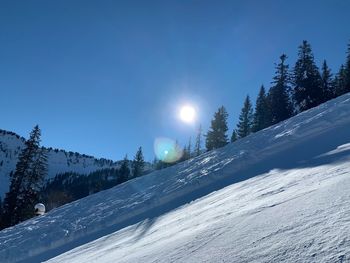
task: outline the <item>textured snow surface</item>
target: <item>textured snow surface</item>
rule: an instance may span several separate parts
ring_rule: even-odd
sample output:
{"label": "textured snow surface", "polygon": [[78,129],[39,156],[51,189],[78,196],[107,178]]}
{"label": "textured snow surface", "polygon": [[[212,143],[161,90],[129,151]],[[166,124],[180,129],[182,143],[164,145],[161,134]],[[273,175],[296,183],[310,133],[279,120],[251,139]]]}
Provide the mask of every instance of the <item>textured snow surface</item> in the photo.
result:
{"label": "textured snow surface", "polygon": [[350,262],[350,95],[348,94],[329,102],[218,150],[206,153],[194,159],[131,181],[56,209],[46,214],[0,232],[0,258],[2,262],[144,262]]}
{"label": "textured snow surface", "polygon": [[156,218],[150,218],[93,241],[48,261],[49,263],[79,262],[284,262],[343,262],[350,262],[350,191],[349,164],[332,166],[321,166],[314,168],[293,169],[286,171],[275,170],[244,182],[232,185]]}

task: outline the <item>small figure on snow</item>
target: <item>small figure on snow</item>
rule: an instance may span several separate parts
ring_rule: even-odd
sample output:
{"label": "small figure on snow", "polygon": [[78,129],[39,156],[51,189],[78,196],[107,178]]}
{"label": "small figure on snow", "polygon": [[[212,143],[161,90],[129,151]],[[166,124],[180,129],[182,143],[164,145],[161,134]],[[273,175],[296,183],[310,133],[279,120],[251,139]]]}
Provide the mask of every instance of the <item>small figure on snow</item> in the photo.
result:
{"label": "small figure on snow", "polygon": [[36,204],[34,208],[35,210],[35,215],[43,215],[45,212],[45,205],[41,203],[37,203],[39,204]]}

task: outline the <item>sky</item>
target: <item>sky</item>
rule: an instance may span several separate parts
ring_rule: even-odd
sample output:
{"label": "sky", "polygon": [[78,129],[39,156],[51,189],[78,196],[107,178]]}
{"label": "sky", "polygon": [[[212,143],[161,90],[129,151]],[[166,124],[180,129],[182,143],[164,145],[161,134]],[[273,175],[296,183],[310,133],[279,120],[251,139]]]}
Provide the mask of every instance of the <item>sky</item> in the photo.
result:
{"label": "sky", "polygon": [[[208,130],[213,114],[221,105],[225,106],[229,114],[229,137],[236,124],[245,97],[249,94],[254,102],[261,84],[269,88],[280,54],[286,53],[291,69],[296,60],[298,47],[304,39],[310,41],[318,66],[326,59],[334,74],[345,60],[346,47],[350,40],[349,14],[350,0],[310,1],[184,1],[104,1],[74,0],[50,1],[36,0],[8,1],[0,0],[0,128],[15,132],[26,138],[34,125],[38,124],[42,130],[42,145],[117,160],[122,159],[126,153],[132,159],[140,145],[147,161],[154,159],[154,141],[160,138],[176,139],[184,146],[191,136],[193,142],[200,123],[204,133]],[[193,105],[198,113],[194,123],[184,123],[178,117],[179,108],[186,104]]]}

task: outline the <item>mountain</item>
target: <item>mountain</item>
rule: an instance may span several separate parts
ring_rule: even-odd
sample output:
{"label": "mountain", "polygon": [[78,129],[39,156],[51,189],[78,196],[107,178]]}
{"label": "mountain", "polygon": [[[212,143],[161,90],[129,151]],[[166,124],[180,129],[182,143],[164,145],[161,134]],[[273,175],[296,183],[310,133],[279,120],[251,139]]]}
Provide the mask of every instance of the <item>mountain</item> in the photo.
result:
{"label": "mountain", "polygon": [[205,153],[197,157],[171,167],[148,174],[112,188],[55,209],[42,216],[34,218],[0,232],[0,257],[4,263],[11,262],[111,262],[350,262],[350,94],[346,94],[276,125],[258,132],[219,149]]}
{"label": "mountain", "polygon": [[[46,148],[48,156],[48,179],[52,178],[59,173],[70,172],[75,172],[81,174],[87,174],[100,169],[119,167],[119,162],[115,162],[104,158],[98,159],[87,155],[74,152],[69,152],[62,150],[50,148]],[[8,190],[9,186],[9,175],[11,171],[14,171],[16,164],[18,160],[18,156],[24,146],[25,138],[22,137],[13,132],[2,130],[0,130],[0,197],[3,197]]]}

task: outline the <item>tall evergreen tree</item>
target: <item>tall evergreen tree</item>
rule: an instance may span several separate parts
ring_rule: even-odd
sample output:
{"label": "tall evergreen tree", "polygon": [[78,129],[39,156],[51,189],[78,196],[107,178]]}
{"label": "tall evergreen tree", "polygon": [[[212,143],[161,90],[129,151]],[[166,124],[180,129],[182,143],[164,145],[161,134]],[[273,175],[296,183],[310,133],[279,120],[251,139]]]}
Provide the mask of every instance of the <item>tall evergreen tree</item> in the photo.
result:
{"label": "tall evergreen tree", "polygon": [[334,79],[334,81],[335,97],[340,96],[350,91],[350,90],[347,89],[346,84],[346,71],[344,65],[341,65],[341,66],[338,73]]}
{"label": "tall evergreen tree", "polygon": [[143,154],[142,150],[142,146],[141,148],[140,146],[136,154],[132,163],[133,172],[133,176],[134,178],[142,175],[142,174],[144,170],[145,163]]}
{"label": "tall evergreen tree", "polygon": [[219,148],[225,146],[228,142],[227,133],[228,129],[227,122],[228,114],[224,106],[222,106],[217,110],[219,111],[215,112],[214,117],[211,122],[211,126],[206,136],[206,147],[208,151],[214,149]]}
{"label": "tall evergreen tree", "polygon": [[3,215],[3,205],[1,197],[0,198],[0,230],[3,229],[3,223],[2,219]]}
{"label": "tall evergreen tree", "polygon": [[[268,102],[264,86],[262,85],[259,92],[256,102],[254,115],[253,120],[253,124],[252,131],[255,132],[263,129],[267,127],[271,124],[270,117],[270,111]],[[232,135],[236,135],[234,130]],[[232,139],[231,137],[231,141],[232,143]]]}
{"label": "tall evergreen tree", "polygon": [[231,140],[230,141],[231,143],[236,141],[238,138],[237,137],[237,133],[235,129],[234,128],[231,136]]}
{"label": "tall evergreen tree", "polygon": [[33,197],[32,198],[33,202],[35,201],[36,202],[38,198],[38,194],[41,190],[43,186],[44,180],[48,172],[48,166],[47,151],[45,148],[41,147],[41,149],[38,149],[37,155],[34,162],[32,166],[32,175],[30,179],[29,177],[28,194]]}
{"label": "tall evergreen tree", "polygon": [[192,152],[191,147],[192,149],[191,143],[192,145],[191,141],[191,137],[190,136],[188,144],[184,146],[182,151],[182,155],[179,161],[184,161],[190,159],[192,156]]}
{"label": "tall evergreen tree", "polygon": [[202,129],[201,124],[198,129],[198,130],[195,143],[194,152],[195,156],[199,156],[201,153],[201,147],[202,133]]}
{"label": "tall evergreen tree", "polygon": [[239,121],[237,125],[237,132],[238,138],[242,138],[247,136],[252,132],[253,112],[252,105],[250,101],[249,95],[248,95],[245,100],[244,105],[242,109],[239,117]]}
{"label": "tall evergreen tree", "polygon": [[350,42],[348,43],[347,56],[345,66],[345,85],[347,92],[350,92]]}
{"label": "tall evergreen tree", "polygon": [[128,156],[126,154],[125,156],[120,167],[119,172],[119,178],[118,183],[122,183],[126,181],[130,178],[130,172]]}
{"label": "tall evergreen tree", "polygon": [[186,151],[188,152],[188,158],[189,160],[192,156],[192,140],[190,136]]}
{"label": "tall evergreen tree", "polygon": [[271,124],[275,124],[288,118],[292,116],[292,106],[290,98],[290,79],[288,70],[289,66],[285,63],[287,56],[283,53],[280,57],[280,63],[276,64],[276,70],[275,75],[273,78],[272,86],[269,91],[268,97],[271,114]]}
{"label": "tall evergreen tree", "polygon": [[186,146],[184,146],[182,150],[182,155],[180,159],[179,158],[179,162],[180,162],[190,159],[190,153],[188,151],[188,147]]}
{"label": "tall evergreen tree", "polygon": [[332,75],[331,71],[328,66],[326,61],[325,59],[322,65],[322,71],[321,75],[322,81],[322,91],[324,95],[324,99],[323,102],[324,102],[333,98],[335,93],[333,85],[334,82],[332,78]]}
{"label": "tall evergreen tree", "polygon": [[16,167],[15,172],[11,174],[10,190],[6,195],[4,202],[4,223],[5,227],[14,225],[33,216],[33,208],[35,204],[39,199],[40,190],[43,184],[45,176],[47,172],[47,159],[46,154],[43,149],[39,147],[41,132],[37,124],[30,134],[30,138],[25,142],[25,146],[19,157]]}
{"label": "tall evergreen tree", "polygon": [[310,44],[306,40],[305,39],[300,47],[299,45],[298,59],[295,65],[294,70],[293,83],[294,85],[293,96],[295,103],[297,112],[301,112],[316,106],[323,102],[324,95],[322,91],[322,83],[320,74],[318,68],[314,62],[314,58]]}

